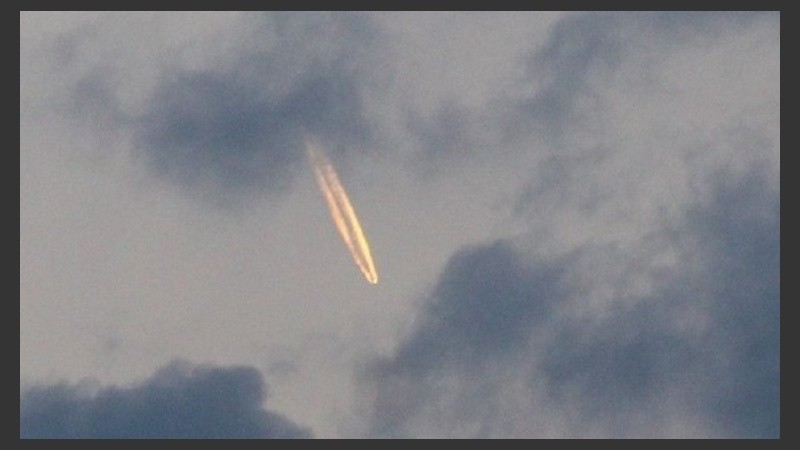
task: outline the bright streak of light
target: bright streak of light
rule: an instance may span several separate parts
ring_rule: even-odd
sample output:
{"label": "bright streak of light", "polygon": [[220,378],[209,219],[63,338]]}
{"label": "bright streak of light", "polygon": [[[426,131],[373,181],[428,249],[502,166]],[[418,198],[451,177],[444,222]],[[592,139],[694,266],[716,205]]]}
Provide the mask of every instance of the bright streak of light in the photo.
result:
{"label": "bright streak of light", "polygon": [[377,285],[378,277],[368,242],[352,205],[330,161],[323,152],[320,146],[307,138],[306,143],[310,161],[314,171],[317,182],[329,207],[330,213],[336,227],[353,259],[369,283]]}

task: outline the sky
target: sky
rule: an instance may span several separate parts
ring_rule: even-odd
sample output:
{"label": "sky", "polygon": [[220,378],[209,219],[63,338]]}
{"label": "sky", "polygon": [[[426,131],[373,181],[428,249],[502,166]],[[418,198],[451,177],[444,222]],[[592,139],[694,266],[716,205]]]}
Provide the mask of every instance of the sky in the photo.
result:
{"label": "sky", "polygon": [[[20,438],[777,438],[780,431],[780,13],[744,13],[476,12],[290,13],[182,12],[20,12]],[[352,200],[371,248],[380,282],[367,284],[336,232],[306,156],[308,137],[324,148]]]}

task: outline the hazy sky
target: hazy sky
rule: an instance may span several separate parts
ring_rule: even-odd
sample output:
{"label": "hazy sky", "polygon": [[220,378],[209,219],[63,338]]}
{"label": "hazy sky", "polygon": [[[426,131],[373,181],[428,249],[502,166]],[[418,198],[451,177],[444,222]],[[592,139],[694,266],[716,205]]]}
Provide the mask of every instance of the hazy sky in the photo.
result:
{"label": "hazy sky", "polygon": [[[769,13],[22,13],[20,20],[20,433],[21,437],[773,437],[780,436],[780,14]],[[371,246],[381,282],[371,286],[358,271],[332,223],[306,157],[303,136],[312,136],[324,145],[353,201]]]}

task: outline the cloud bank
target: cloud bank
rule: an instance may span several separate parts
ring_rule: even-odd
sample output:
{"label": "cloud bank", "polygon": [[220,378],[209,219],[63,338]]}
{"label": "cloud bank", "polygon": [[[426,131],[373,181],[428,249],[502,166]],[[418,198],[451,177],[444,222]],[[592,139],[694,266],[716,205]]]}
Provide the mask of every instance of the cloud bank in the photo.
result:
{"label": "cloud bank", "polygon": [[88,384],[42,386],[30,388],[20,396],[20,438],[182,438],[186,439],[215,438],[239,439],[244,438],[310,438],[311,432],[274,412],[262,409],[266,388],[259,370],[248,367],[193,366],[180,362],[173,362],[136,386],[96,388]]}

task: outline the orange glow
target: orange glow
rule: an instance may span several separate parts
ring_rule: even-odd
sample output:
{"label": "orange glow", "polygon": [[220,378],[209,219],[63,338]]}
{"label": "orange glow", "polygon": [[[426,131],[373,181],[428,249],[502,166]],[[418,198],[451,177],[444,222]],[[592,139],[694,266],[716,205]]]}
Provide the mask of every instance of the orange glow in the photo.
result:
{"label": "orange glow", "polygon": [[353,207],[331,163],[322,151],[319,145],[307,139],[306,144],[316,179],[326,201],[335,225],[353,259],[369,283],[377,285],[378,275],[372,257],[369,245]]}

